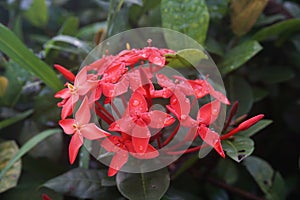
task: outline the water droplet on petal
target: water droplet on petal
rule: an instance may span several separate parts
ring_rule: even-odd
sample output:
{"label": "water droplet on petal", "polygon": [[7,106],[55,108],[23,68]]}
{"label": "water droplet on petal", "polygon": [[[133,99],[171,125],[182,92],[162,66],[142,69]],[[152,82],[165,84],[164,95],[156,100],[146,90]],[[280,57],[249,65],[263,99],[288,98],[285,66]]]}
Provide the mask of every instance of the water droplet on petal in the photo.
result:
{"label": "water droplet on petal", "polygon": [[181,115],[180,119],[183,120],[187,119],[187,115]]}
{"label": "water droplet on petal", "polygon": [[187,103],[189,103],[189,99],[186,98],[185,101]]}
{"label": "water droplet on petal", "polygon": [[177,99],[175,97],[173,100],[172,98],[171,104],[176,104],[177,103]]}
{"label": "water droplet on petal", "polygon": [[217,114],[218,110],[216,108],[212,110],[213,115],[214,114]]}
{"label": "water droplet on petal", "polygon": [[143,146],[140,145],[138,148],[139,151],[143,151],[144,147],[143,149]]}
{"label": "water droplet on petal", "polygon": [[169,117],[166,117],[164,121],[164,125],[167,126],[173,123],[174,122],[174,118],[171,116],[167,116]]}
{"label": "water droplet on petal", "polygon": [[132,103],[133,106],[137,106],[141,103],[137,100],[134,100]]}

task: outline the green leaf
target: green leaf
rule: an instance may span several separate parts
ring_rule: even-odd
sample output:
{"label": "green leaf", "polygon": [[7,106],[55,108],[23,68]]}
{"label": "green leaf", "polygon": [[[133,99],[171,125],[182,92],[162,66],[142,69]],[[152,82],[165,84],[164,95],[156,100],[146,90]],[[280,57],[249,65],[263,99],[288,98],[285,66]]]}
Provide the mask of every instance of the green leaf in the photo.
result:
{"label": "green leaf", "polygon": [[253,35],[255,36],[251,37],[255,40],[260,41],[277,36],[285,35],[285,37],[287,37],[293,34],[300,31],[300,19],[289,19],[275,24],[268,27],[262,29]]}
{"label": "green leaf", "polygon": [[210,17],[210,19],[215,20],[219,20],[223,18],[227,12],[228,10],[228,1],[226,0],[208,0],[210,1],[206,1],[207,6],[209,11]]}
{"label": "green leaf", "polygon": [[16,162],[24,155],[29,151],[36,145],[48,137],[52,135],[57,133],[61,133],[61,130],[59,129],[51,129],[44,131],[32,138],[23,145],[17,153],[13,156],[5,167],[1,170],[0,175],[0,180],[14,164]]}
{"label": "green leaf", "polygon": [[203,51],[196,49],[185,49],[178,51],[175,55],[173,54],[166,54],[166,59],[168,63],[168,66],[175,68],[189,67],[193,67],[198,66],[200,62],[204,59],[208,59],[208,57]]}
{"label": "green leaf", "polygon": [[33,113],[33,110],[29,110],[27,111],[26,111],[22,113],[16,115],[16,116],[0,121],[0,130],[15,123],[24,119]]}
{"label": "green leaf", "polygon": [[287,81],[291,79],[295,76],[295,72],[290,68],[286,66],[272,66],[271,68],[267,67],[266,67],[256,70],[256,79],[260,80],[268,84],[274,84]]}
{"label": "green leaf", "polygon": [[42,80],[51,88],[56,91],[63,87],[61,81],[57,77],[54,71],[45,63],[38,58],[30,51],[28,49],[9,29],[4,26],[5,25],[0,24],[0,50],[3,52],[18,64],[27,70],[34,74]]}
{"label": "green leaf", "polygon": [[63,194],[72,196],[80,198],[95,198],[101,196],[102,193],[106,192],[109,186],[114,186],[115,182],[113,177],[107,177],[107,171],[103,170],[95,170],[89,169],[77,168],[69,171],[44,183],[43,186],[51,189],[55,191]]}
{"label": "green leaf", "polygon": [[239,105],[238,109],[237,116],[240,116],[249,112],[252,106],[253,102],[253,98],[252,89],[250,85],[246,80],[241,77],[237,76],[230,76],[227,80],[226,78],[225,84],[227,91],[228,97],[231,102],[238,101]]}
{"label": "green leaf", "polygon": [[[2,178],[0,178],[0,193],[1,193],[7,190],[16,186],[18,180],[21,173],[21,160],[15,162],[12,166]],[[0,143],[0,169],[2,173],[3,168],[6,166],[8,161],[14,157],[18,150],[18,147],[15,141],[8,141]]]}
{"label": "green leaf", "polygon": [[61,35],[65,35],[74,36],[77,34],[79,26],[79,19],[77,17],[71,16],[72,17],[68,17],[61,28],[60,29],[58,33]]}
{"label": "green leaf", "polygon": [[184,191],[178,190],[174,188],[170,188],[167,192],[163,197],[161,200],[200,200],[202,199],[198,197],[200,196],[195,196],[195,194],[193,194],[188,191]]}
{"label": "green leaf", "polygon": [[24,13],[25,18],[33,25],[38,27],[42,27],[46,25],[48,21],[48,10],[46,0],[33,0],[31,5],[29,9]]}
{"label": "green leaf", "polygon": [[247,137],[240,136],[236,136],[232,139],[223,140],[222,143],[223,150],[225,151],[228,156],[237,162],[240,162],[251,154],[254,150],[254,144],[253,140]]}
{"label": "green leaf", "polygon": [[[50,48],[56,47],[55,43],[60,42],[64,43],[69,44],[75,47],[82,52],[87,53],[89,53],[91,50],[91,48],[84,42],[74,37],[66,35],[58,35],[50,40],[45,44],[45,48],[46,54],[52,49]],[[61,51],[62,50],[68,51],[69,47],[61,47]],[[71,52],[74,52],[72,50],[71,48]],[[60,47],[59,45],[56,46]]]}
{"label": "green leaf", "polygon": [[261,130],[270,125],[273,121],[271,120],[264,119],[262,120],[261,120],[246,130],[244,131],[242,131],[236,134],[237,135],[243,136],[246,137],[250,137],[252,136]]}
{"label": "green leaf", "polygon": [[125,197],[131,200],[147,200],[160,199],[168,189],[170,181],[168,169],[164,168],[159,170],[151,172],[145,173],[132,173],[118,172],[116,179],[118,189]]}
{"label": "green leaf", "polygon": [[232,185],[237,182],[237,181],[239,178],[239,173],[237,166],[235,162],[229,159],[220,159],[217,166],[216,171],[219,177],[227,183],[231,185]]}
{"label": "green leaf", "polygon": [[205,3],[205,0],[178,0],[176,1],[162,0],[161,5],[162,25],[164,28],[168,28],[185,34],[189,36],[201,44],[204,44],[206,38],[209,22],[209,14],[208,9]]}
{"label": "green leaf", "polygon": [[140,6],[143,6],[143,1],[141,0],[124,0],[125,3],[136,4]]}
{"label": "green leaf", "polygon": [[268,2],[268,0],[232,0],[231,5],[231,23],[232,29],[235,34],[239,36],[246,34],[252,27],[253,26]]}
{"label": "green leaf", "polygon": [[259,186],[261,190],[265,193],[266,197],[266,199],[271,200],[278,200],[285,199],[285,184],[283,179],[280,173],[274,171],[270,165],[265,161],[260,158],[252,156],[244,160],[243,164]]}
{"label": "green leaf", "polygon": [[240,67],[249,60],[256,54],[260,51],[262,50],[262,46],[256,41],[250,40],[240,44],[229,51],[225,54],[224,59],[220,64],[220,70],[223,75],[224,75],[230,72],[239,68]]}

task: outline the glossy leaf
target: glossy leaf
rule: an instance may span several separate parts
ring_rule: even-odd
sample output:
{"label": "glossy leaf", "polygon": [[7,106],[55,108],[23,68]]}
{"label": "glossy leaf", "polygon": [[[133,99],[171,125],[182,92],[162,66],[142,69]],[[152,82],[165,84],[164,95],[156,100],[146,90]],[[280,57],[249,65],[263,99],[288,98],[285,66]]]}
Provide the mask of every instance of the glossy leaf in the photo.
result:
{"label": "glossy leaf", "polygon": [[250,40],[240,44],[229,51],[225,54],[224,59],[220,64],[220,70],[223,75],[224,75],[230,72],[239,68],[240,67],[249,60],[256,54],[260,51],[262,50],[262,46],[256,41],[252,40]]}
{"label": "glossy leaf", "polygon": [[238,101],[239,103],[238,111],[237,112],[237,116],[240,116],[249,112],[252,106],[253,102],[253,97],[252,90],[250,85],[247,81],[240,77],[236,76],[231,76],[226,80],[225,84],[230,102]]}
{"label": "glossy leaf", "polygon": [[27,70],[34,74],[47,84],[51,88],[56,91],[62,88],[62,84],[57,77],[55,73],[47,64],[42,61],[31,52],[8,28],[0,24],[0,50],[21,66]]}
{"label": "glossy leaf", "polygon": [[256,32],[252,38],[255,40],[260,41],[277,36],[284,35],[282,34],[287,34],[286,36],[287,38],[287,35],[291,35],[292,33],[299,32],[300,28],[300,19],[289,19],[275,24],[262,29],[260,31]]}
{"label": "glossy leaf", "polygon": [[24,119],[33,113],[33,110],[29,110],[27,111],[26,111],[22,113],[16,115],[16,116],[0,121],[0,130],[15,123]]}
{"label": "glossy leaf", "polygon": [[38,27],[42,27],[46,25],[48,21],[48,10],[46,0],[32,0],[32,2],[29,9],[25,11],[24,15],[27,20],[33,25]]}
{"label": "glossy leaf", "polygon": [[254,143],[252,139],[245,137],[240,136],[236,136],[232,139],[223,140],[222,143],[223,150],[225,151],[228,156],[237,162],[240,162],[251,154],[254,150]]}
{"label": "glossy leaf", "polygon": [[285,199],[285,184],[283,179],[279,172],[274,171],[270,165],[265,161],[260,158],[253,156],[251,156],[244,160],[243,164],[259,186],[260,188],[265,194],[266,199],[271,200],[278,200]]}
{"label": "glossy leaf", "polygon": [[246,130],[244,131],[242,131],[236,134],[238,135],[246,137],[250,137],[252,136],[263,129],[268,126],[274,121],[271,120],[263,119],[259,121],[255,124]]}
{"label": "glossy leaf", "polygon": [[117,186],[120,192],[127,198],[131,200],[147,200],[160,199],[168,189],[170,181],[168,169],[164,168],[153,172],[143,173],[131,173],[119,172],[116,178]]}
{"label": "glossy leaf", "polygon": [[206,1],[207,6],[209,11],[210,17],[210,19],[214,20],[218,20],[222,19],[227,12],[228,10],[228,5],[229,1],[225,0],[208,0],[210,1]]}
{"label": "glossy leaf", "polygon": [[185,49],[178,51],[175,55],[173,54],[166,54],[166,60],[168,63],[167,65],[174,68],[190,67],[194,67],[199,65],[200,62],[204,59],[208,59],[208,56],[202,51],[198,49]]}
{"label": "glossy leaf", "polygon": [[188,35],[199,43],[204,44],[206,37],[207,32],[209,23],[209,14],[208,9],[204,0],[180,0],[176,1],[162,0],[161,3],[162,27],[167,28],[181,32]]}
{"label": "glossy leaf", "polygon": [[67,18],[62,27],[60,28],[59,33],[59,34],[64,35],[66,35],[73,36],[77,34],[79,25],[79,19],[76,17],[72,16],[68,18]]}
{"label": "glossy leaf", "polygon": [[231,3],[231,21],[232,29],[235,34],[239,36],[243,35],[249,31],[252,27],[256,21],[267,4],[268,0],[232,0]]}
{"label": "glossy leaf", "polygon": [[239,171],[237,166],[238,166],[235,162],[229,159],[220,159],[220,162],[219,160],[216,170],[217,168],[217,172],[218,176],[219,177],[227,183],[229,184],[233,184],[236,183],[239,178]]}
{"label": "glossy leaf", "polygon": [[11,158],[7,164],[0,173],[0,180],[14,164],[16,162],[24,155],[40,142],[42,141],[46,138],[54,134],[62,132],[59,130],[61,129],[51,129],[44,131],[32,138],[24,144],[16,154]]}
{"label": "glossy leaf", "polygon": [[51,189],[55,191],[63,194],[72,196],[80,198],[92,198],[101,197],[101,194],[107,191],[109,186],[114,186],[115,184],[114,178],[112,178],[107,176],[107,171],[101,170],[95,170],[89,169],[77,168],[69,171],[44,183],[43,186]]}
{"label": "glossy leaf", "polygon": [[291,79],[295,76],[295,72],[292,69],[285,66],[272,66],[271,68],[265,67],[267,68],[257,69],[256,72],[256,78],[268,84],[274,84],[287,81]]}
{"label": "glossy leaf", "polygon": [[[21,173],[21,160],[16,161],[3,177],[1,177],[0,182],[0,193],[1,193],[17,185],[18,179]],[[3,169],[7,164],[9,160],[13,158],[18,151],[18,147],[15,141],[8,141],[0,143],[0,170],[2,171]]]}

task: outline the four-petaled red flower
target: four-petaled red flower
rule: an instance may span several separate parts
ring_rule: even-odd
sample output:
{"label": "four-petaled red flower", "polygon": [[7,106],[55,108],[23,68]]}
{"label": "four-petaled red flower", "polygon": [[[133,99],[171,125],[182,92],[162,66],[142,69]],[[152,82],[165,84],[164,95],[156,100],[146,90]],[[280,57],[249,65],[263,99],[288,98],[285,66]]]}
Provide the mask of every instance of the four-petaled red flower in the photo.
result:
{"label": "four-petaled red flower", "polygon": [[75,115],[75,119],[63,119],[59,121],[59,124],[63,129],[66,134],[72,135],[72,137],[69,146],[69,153],[70,163],[72,164],[75,160],[78,153],[79,148],[82,146],[83,142],[83,138],[85,138],[89,140],[94,140],[102,138],[107,136],[111,134],[101,129],[93,123],[89,123],[91,117],[90,110],[88,102],[88,99],[85,97]]}

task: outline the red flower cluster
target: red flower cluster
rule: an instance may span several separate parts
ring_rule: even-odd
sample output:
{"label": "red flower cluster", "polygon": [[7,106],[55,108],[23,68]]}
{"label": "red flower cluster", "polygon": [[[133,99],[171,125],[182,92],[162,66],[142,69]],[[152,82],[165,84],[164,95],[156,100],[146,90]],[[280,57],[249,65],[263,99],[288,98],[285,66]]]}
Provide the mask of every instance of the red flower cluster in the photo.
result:
{"label": "red flower cluster", "polygon": [[[72,135],[69,150],[70,163],[74,162],[79,149],[82,145],[84,138],[90,140],[99,140],[101,145],[105,150],[114,154],[110,164],[108,175],[112,176],[116,174],[128,160],[130,155],[138,159],[152,159],[159,156],[159,149],[169,143],[177,133],[179,126],[183,126],[195,130],[188,132],[181,143],[192,141],[199,136],[208,145],[214,148],[221,156],[225,157],[220,141],[230,137],[236,133],[249,127],[261,119],[264,115],[259,115],[240,124],[237,128],[222,136],[210,128],[219,116],[221,104],[230,104],[225,95],[215,90],[209,82],[205,79],[190,80],[178,76],[168,77],[159,71],[167,65],[165,54],[175,54],[174,50],[146,47],[142,49],[125,50],[116,55],[108,55],[82,68],[76,76],[70,71],[59,65],[54,65],[70,83],[65,84],[66,88],[56,93],[54,97],[63,99],[58,105],[62,110],[59,124],[66,134]],[[195,120],[191,115],[192,106],[191,98],[200,99],[209,94],[214,100],[203,105],[199,110]],[[91,115],[91,110],[94,105],[97,116],[108,124],[109,128],[107,131],[103,130],[94,123],[90,123]],[[152,109],[153,102],[157,99],[162,99],[166,103],[164,111]],[[125,109],[124,113],[120,113],[113,101],[115,97],[122,98]],[[118,115],[119,119],[115,120],[111,112],[107,111],[103,104],[109,104]],[[66,118],[74,113],[74,109],[77,103],[80,104],[73,118]],[[176,124],[174,130],[167,132],[163,130]],[[151,134],[151,130],[155,130],[156,134]],[[192,148],[185,151],[190,153]],[[128,97],[128,103],[124,97]],[[155,79],[157,84],[154,84]]]}

